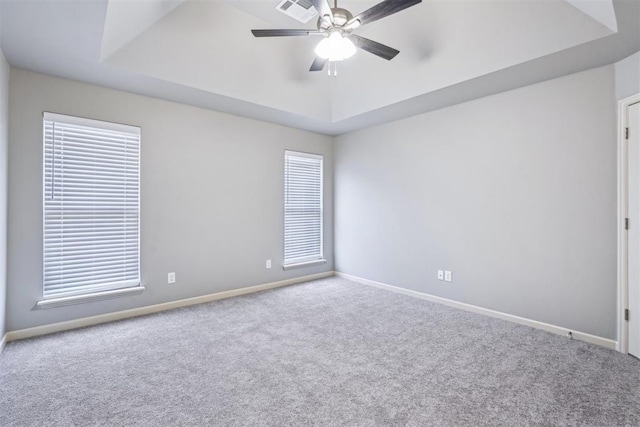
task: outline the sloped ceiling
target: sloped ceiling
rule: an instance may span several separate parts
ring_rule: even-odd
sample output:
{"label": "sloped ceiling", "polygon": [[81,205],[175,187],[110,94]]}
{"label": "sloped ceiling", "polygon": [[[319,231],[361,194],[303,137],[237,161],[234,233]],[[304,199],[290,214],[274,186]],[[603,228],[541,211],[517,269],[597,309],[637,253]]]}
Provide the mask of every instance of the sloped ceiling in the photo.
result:
{"label": "sloped ceiling", "polygon": [[[640,49],[640,1],[629,0],[426,0],[411,8],[358,29],[356,33],[401,50],[393,61],[386,61],[363,51],[338,65],[338,77],[308,72],[319,37],[253,38],[251,28],[314,28],[315,23],[302,24],[276,10],[277,0],[96,0],[90,1],[34,0],[30,1],[4,0],[0,6],[3,51],[13,66],[333,135],[400,118],[616,61]],[[343,0],[338,4],[356,14],[378,3],[371,0]]]}

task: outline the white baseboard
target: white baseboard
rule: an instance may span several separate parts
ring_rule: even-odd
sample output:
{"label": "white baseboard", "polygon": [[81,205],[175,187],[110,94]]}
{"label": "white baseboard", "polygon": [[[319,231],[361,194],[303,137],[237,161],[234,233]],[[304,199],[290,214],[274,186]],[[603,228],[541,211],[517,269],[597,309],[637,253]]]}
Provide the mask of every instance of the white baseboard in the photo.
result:
{"label": "white baseboard", "polygon": [[0,340],[0,354],[3,351],[6,344],[8,337],[7,339],[8,334],[6,333],[5,333]]}
{"label": "white baseboard", "polygon": [[121,311],[56,323],[6,332],[1,345],[7,342],[58,332],[115,321],[159,312],[177,308],[199,304],[232,297],[253,293],[333,276],[334,271],[294,278],[281,281],[225,291],[191,298]]}
{"label": "white baseboard", "polygon": [[513,315],[436,296],[402,288],[343,273],[335,272],[336,276],[360,283],[433,302],[468,311],[480,314],[543,330],[560,335],[567,336],[571,332],[572,337],[575,339],[602,346],[613,350],[617,350],[617,341],[570,329]]}

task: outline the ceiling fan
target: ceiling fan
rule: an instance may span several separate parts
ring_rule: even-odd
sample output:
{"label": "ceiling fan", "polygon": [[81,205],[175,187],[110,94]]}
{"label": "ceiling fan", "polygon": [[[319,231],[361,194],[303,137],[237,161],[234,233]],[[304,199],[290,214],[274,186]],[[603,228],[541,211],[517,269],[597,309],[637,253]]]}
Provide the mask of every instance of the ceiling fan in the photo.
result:
{"label": "ceiling fan", "polygon": [[312,4],[318,12],[317,30],[293,29],[255,29],[251,30],[255,37],[274,37],[319,35],[324,37],[315,49],[316,57],[311,66],[309,71],[321,71],[325,66],[327,62],[334,63],[352,56],[356,51],[356,47],[388,60],[392,59],[400,52],[390,47],[352,33],[356,29],[363,25],[370,23],[420,3],[423,0],[385,0],[366,10],[355,17],[348,10],[337,7],[337,0],[334,0],[334,8],[330,7],[329,0],[312,0]]}

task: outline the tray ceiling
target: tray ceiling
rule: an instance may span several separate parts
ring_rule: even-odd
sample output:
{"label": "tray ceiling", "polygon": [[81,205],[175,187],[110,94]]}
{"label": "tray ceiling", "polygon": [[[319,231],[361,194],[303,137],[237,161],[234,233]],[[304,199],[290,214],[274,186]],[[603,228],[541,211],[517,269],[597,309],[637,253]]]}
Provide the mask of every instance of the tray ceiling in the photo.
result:
{"label": "tray ceiling", "polygon": [[[357,30],[358,34],[401,50],[398,56],[389,62],[363,51],[338,65],[338,77],[328,77],[325,72],[308,72],[319,37],[254,38],[249,31],[255,28],[313,28],[315,23],[302,24],[274,9],[279,1],[251,0],[151,0],[141,1],[119,0],[69,1],[45,0],[24,1],[6,0],[0,3],[2,47],[11,65],[45,73],[325,133],[338,134],[613,62],[640,49],[640,1],[624,0],[424,0],[420,4]],[[356,14],[378,2],[369,0],[346,0],[338,4]]]}

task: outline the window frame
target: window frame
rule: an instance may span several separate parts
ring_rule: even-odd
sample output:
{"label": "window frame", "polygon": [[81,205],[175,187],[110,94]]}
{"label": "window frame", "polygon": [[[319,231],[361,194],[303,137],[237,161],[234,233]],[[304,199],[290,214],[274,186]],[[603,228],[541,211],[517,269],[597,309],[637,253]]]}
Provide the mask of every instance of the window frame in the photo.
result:
{"label": "window frame", "polygon": [[[283,214],[283,262],[282,266],[284,270],[321,264],[326,263],[324,255],[324,163],[324,156],[320,154],[303,152],[286,149],[284,156],[284,165],[283,169],[284,173]],[[317,184],[320,193],[319,200],[319,216],[320,220],[319,229],[319,253],[310,255],[305,258],[300,257],[288,259],[286,258],[287,250],[287,219],[288,171],[288,157],[294,157],[310,159],[319,161],[320,176]]]}
{"label": "window frame", "polygon": [[[113,297],[140,293],[145,290],[141,280],[140,232],[141,216],[141,170],[140,165],[142,132],[141,127],[49,112],[44,112],[42,118],[43,133],[42,138],[43,143],[42,174],[42,237],[43,241],[42,254],[42,299],[36,304],[40,308],[48,308]],[[88,128],[93,128],[101,132],[116,132],[131,135],[134,139],[137,161],[134,161],[137,176],[134,180],[137,185],[137,194],[134,198],[135,207],[123,208],[122,217],[129,216],[134,210],[138,214],[135,218],[135,255],[127,255],[125,263],[134,262],[134,279],[128,279],[129,273],[123,275],[123,280],[115,280],[113,284],[96,282],[87,285],[87,289],[81,290],[77,289],[57,294],[47,294],[47,280],[46,276],[47,266],[47,214],[60,214],[64,217],[65,207],[53,208],[47,206],[47,186],[51,185],[52,190],[55,183],[55,178],[48,179],[47,172],[53,165],[47,165],[48,158],[47,149],[55,150],[55,133],[48,138],[47,130],[48,122],[63,126],[78,126]],[[85,152],[86,157],[79,157],[80,162],[94,161],[100,150],[91,151],[91,148],[81,147],[80,150]],[[97,193],[81,194],[82,201],[90,200],[92,194],[95,198]],[[86,227],[91,229],[101,222],[91,219]],[[128,197],[126,186],[129,182],[125,177],[125,188],[122,198]],[[116,163],[116,167],[126,171],[126,163],[120,164]],[[117,191],[122,191],[120,182],[113,187]],[[60,235],[64,235],[65,229],[61,227]],[[91,174],[91,167],[87,166],[86,170]],[[89,236],[81,241],[91,240]],[[88,132],[81,128],[78,132]],[[48,162],[52,162],[56,159],[52,157]],[[131,244],[122,240],[124,245]],[[92,205],[88,202],[86,209]],[[115,154],[121,154],[116,149]],[[83,182],[88,178],[82,177]]]}

